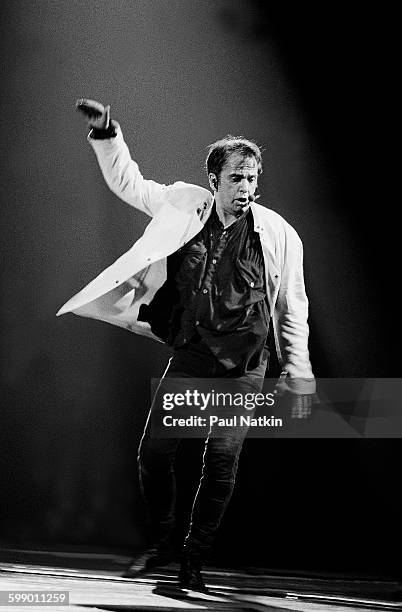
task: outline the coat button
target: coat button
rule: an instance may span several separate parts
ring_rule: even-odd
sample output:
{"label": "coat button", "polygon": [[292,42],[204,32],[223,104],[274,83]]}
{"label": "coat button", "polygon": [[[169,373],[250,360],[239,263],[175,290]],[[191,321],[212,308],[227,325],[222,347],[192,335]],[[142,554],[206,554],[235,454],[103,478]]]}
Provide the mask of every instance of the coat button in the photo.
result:
{"label": "coat button", "polygon": [[213,264],[216,264],[217,262],[216,258],[215,260],[214,258],[212,261]]}
{"label": "coat button", "polygon": [[250,281],[250,287],[254,287],[254,282],[252,281]]}
{"label": "coat button", "polygon": [[208,290],[204,288],[203,291],[204,294],[207,294],[208,292]]}

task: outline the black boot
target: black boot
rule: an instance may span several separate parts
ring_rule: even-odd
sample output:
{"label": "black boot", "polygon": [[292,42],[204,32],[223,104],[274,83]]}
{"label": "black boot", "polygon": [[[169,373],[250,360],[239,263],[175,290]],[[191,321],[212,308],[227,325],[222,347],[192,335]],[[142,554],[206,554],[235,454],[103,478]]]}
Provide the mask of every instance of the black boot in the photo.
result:
{"label": "black boot", "polygon": [[133,578],[140,576],[158,567],[166,566],[174,560],[174,555],[172,550],[168,549],[160,550],[156,547],[148,549],[134,558],[127,569],[122,575],[122,577]]}
{"label": "black boot", "polygon": [[194,591],[207,593],[208,589],[205,585],[201,572],[201,559],[184,553],[182,558],[180,571],[178,576],[180,588]]}

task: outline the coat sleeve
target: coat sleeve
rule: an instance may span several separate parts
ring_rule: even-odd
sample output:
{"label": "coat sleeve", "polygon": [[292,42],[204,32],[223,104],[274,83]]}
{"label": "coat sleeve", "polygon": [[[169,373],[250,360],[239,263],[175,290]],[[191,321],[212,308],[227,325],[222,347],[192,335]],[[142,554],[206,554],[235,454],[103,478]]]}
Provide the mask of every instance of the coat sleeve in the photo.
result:
{"label": "coat sleeve", "polygon": [[274,316],[276,320],[277,333],[284,370],[288,373],[290,384],[297,393],[315,393],[315,382],[309,357],[308,344],[309,329],[308,324],[308,301],[305,289],[303,269],[303,245],[297,233],[290,225],[286,223],[283,236],[283,251],[282,276]]}
{"label": "coat sleeve", "polygon": [[88,140],[95,152],[101,170],[105,180],[112,192],[125,202],[153,217],[158,211],[169,188],[152,180],[146,180],[142,175],[136,162],[132,159],[128,148],[123,138],[122,132],[118,123],[113,121],[116,132],[116,137],[104,139],[96,139],[91,137],[91,131],[88,136]]}

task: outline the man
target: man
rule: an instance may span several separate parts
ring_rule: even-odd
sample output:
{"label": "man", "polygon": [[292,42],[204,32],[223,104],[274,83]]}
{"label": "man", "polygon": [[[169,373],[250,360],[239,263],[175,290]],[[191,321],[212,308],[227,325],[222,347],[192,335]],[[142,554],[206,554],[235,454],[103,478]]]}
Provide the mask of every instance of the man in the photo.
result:
{"label": "man", "polygon": [[[304,288],[301,241],[293,228],[277,214],[255,203],[255,195],[262,166],[261,152],[256,144],[243,138],[227,137],[211,145],[207,159],[208,179],[213,195],[206,189],[180,182],[167,186],[144,179],[130,155],[117,122],[110,120],[110,108],[90,100],[78,100],[77,107],[87,118],[91,130],[88,138],[95,151],[104,177],[111,190],[126,202],[153,217],[146,231],[133,247],[60,309],[59,314],[70,312],[103,320],[164,342],[173,348],[173,356],[165,374],[169,379],[216,378],[230,381],[234,391],[261,391],[268,359],[267,344],[271,318],[278,357],[283,370],[279,392],[291,392],[295,406],[308,412],[315,389],[308,351],[308,304]],[[228,427],[217,436],[208,435],[205,445],[202,477],[194,502],[189,529],[183,549],[179,581],[183,588],[206,591],[201,572],[233,489],[241,449],[247,429]],[[142,491],[149,509],[153,538],[152,546],[133,561],[125,576],[134,577],[153,568],[168,564],[173,558],[171,536],[174,523],[175,484],[173,462],[180,440],[155,436],[158,402],[154,400],[139,449],[139,468]]]}

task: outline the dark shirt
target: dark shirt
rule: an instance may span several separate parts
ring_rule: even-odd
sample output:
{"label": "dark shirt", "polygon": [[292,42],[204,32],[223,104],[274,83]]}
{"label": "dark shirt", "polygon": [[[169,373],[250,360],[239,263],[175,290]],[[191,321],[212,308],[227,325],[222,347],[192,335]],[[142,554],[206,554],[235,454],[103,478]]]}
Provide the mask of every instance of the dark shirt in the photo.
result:
{"label": "dark shirt", "polygon": [[251,209],[225,229],[218,217],[215,206],[203,229],[183,247],[167,258],[167,281],[157,293],[149,306],[142,305],[139,319],[149,321],[153,332],[176,350],[189,342],[203,341],[226,369],[236,368],[240,375],[255,368],[261,363],[264,347],[268,334],[269,318],[264,277],[264,262],[259,236],[255,231]]}

